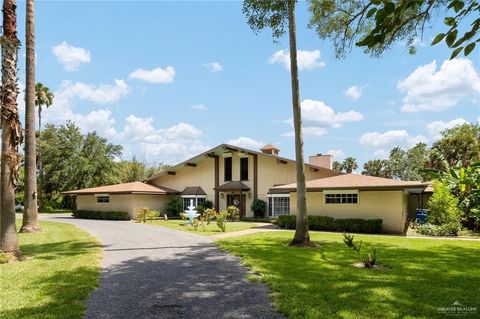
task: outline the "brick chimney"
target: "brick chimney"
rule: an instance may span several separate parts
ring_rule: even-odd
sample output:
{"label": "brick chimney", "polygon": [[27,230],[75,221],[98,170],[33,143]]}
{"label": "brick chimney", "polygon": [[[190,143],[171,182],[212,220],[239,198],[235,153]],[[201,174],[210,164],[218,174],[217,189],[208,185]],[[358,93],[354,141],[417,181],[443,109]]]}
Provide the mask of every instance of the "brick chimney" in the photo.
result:
{"label": "brick chimney", "polygon": [[272,144],[268,144],[266,145],[260,149],[262,153],[272,155],[278,156],[280,150],[273,145]]}
{"label": "brick chimney", "polygon": [[317,155],[309,156],[309,164],[325,168],[330,169],[332,169],[333,160],[333,156],[328,154],[322,155],[324,154],[315,154]]}

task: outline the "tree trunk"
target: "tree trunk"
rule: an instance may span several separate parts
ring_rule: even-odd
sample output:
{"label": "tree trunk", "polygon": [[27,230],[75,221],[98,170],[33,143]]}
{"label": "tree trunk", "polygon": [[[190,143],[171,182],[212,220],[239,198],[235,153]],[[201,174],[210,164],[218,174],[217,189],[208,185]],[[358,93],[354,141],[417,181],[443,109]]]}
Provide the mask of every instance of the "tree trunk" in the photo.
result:
{"label": "tree trunk", "polygon": [[296,0],[288,0],[289,37],[290,47],[290,64],[291,78],[292,96],[293,118],[295,137],[296,170],[297,182],[297,210],[296,229],[294,237],[290,244],[291,246],[304,245],[310,245],[310,239],[308,225],[306,199],[306,190],[305,169],[303,149],[303,143],[302,124],[300,100],[298,72],[297,57],[295,17],[295,6]]}
{"label": "tree trunk", "polygon": [[34,0],[27,0],[26,5],[26,71],[25,128],[25,208],[23,216],[23,223],[20,232],[35,232],[41,230],[38,220],[37,193],[36,150],[35,123],[35,51],[34,12]]}
{"label": "tree trunk", "polygon": [[15,222],[15,191],[18,181],[18,170],[20,163],[20,158],[18,152],[18,145],[22,143],[22,129],[20,124],[17,103],[18,88],[17,81],[17,66],[18,50],[20,43],[17,38],[16,29],[16,0],[3,0],[3,36],[1,37],[2,53],[2,77],[1,100],[2,136],[0,187],[1,200],[0,207],[0,252],[12,252],[19,255],[19,247]]}

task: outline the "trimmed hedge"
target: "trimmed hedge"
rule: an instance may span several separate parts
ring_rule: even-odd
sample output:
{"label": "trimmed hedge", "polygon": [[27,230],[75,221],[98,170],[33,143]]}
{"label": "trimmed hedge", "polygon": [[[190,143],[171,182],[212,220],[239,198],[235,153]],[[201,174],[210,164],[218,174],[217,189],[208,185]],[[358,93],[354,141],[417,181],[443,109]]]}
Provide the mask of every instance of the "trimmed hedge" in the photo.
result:
{"label": "trimmed hedge", "polygon": [[129,220],[130,218],[127,212],[111,211],[98,211],[80,210],[76,210],[71,213],[74,218],[87,219],[110,220]]}
{"label": "trimmed hedge", "polygon": [[[309,229],[312,230],[335,231],[363,233],[379,233],[382,231],[382,227],[383,219],[368,219],[370,220],[356,218],[348,219],[336,219],[326,216],[308,216]],[[295,229],[296,223],[296,215],[283,215],[279,217],[277,224],[281,228]]]}

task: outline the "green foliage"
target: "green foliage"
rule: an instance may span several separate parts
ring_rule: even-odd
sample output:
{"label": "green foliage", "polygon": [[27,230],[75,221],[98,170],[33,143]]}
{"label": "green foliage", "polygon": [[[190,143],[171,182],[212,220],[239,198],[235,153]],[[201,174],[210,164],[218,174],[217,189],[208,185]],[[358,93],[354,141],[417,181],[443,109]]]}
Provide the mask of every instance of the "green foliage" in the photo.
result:
{"label": "green foliage", "polygon": [[[43,173],[39,184],[42,188],[42,193],[48,201],[54,196],[64,191],[113,184],[117,181],[116,172],[116,164],[113,160],[120,155],[122,150],[121,146],[108,143],[106,139],[98,136],[95,132],[82,135],[78,127],[71,121],[63,125],[58,125],[47,124],[45,129],[37,140],[39,153],[41,153],[43,165],[42,169]],[[67,207],[53,207],[56,208],[69,208]]]}
{"label": "green foliage", "polygon": [[373,176],[387,178],[391,178],[390,167],[389,169],[388,161],[386,160],[381,160],[375,159],[377,160],[370,160],[364,164],[362,174],[363,175]]}
{"label": "green foliage", "polygon": [[180,216],[180,213],[183,213],[183,204],[182,199],[180,196],[176,195],[171,195],[173,196],[170,196],[166,204],[165,212],[166,212],[168,216]]}
{"label": "green foliage", "polygon": [[358,168],[358,164],[355,158],[351,157],[346,157],[342,163],[342,171],[344,171],[349,174],[353,172],[352,171]]}
{"label": "green foliage", "polygon": [[260,199],[256,199],[252,201],[251,205],[251,209],[254,213],[254,217],[257,218],[265,218],[265,214],[267,209],[267,203],[263,200]]}
{"label": "green foliage", "polygon": [[459,200],[455,196],[451,194],[450,190],[447,186],[447,181],[434,181],[433,185],[434,189],[433,195],[431,197],[428,202],[429,212],[427,216],[427,221],[432,224],[439,225],[448,224],[454,222],[458,222],[460,215],[460,211],[458,207]]}
{"label": "green foliage", "polygon": [[[391,0],[348,0],[310,0],[311,17],[309,26],[315,29],[321,39],[332,39],[338,57],[344,57],[354,44],[365,49],[365,52],[378,56],[395,43],[401,41],[405,41],[411,54],[416,53],[415,42],[417,38],[423,36],[424,28],[437,20],[438,13],[445,14],[444,21],[448,31],[439,34],[432,40],[432,46],[444,40],[448,47],[452,50],[451,60],[464,50],[465,57],[470,54],[480,40],[480,17],[479,19],[480,7],[478,0],[449,0],[441,1],[419,0],[413,1]],[[460,29],[464,34],[459,34]],[[471,17],[475,18],[472,23]]]}
{"label": "green foliage", "polygon": [[454,166],[460,162],[462,166],[466,167],[476,162],[480,162],[480,125],[471,123],[467,123],[446,130],[442,132],[442,137],[432,145],[432,151],[430,154],[429,159],[430,167],[436,169],[445,170],[444,160],[450,166]]}
{"label": "green foliage", "polygon": [[[381,233],[383,221],[380,219],[371,219],[367,220],[363,219],[336,219],[326,216],[308,216],[309,230],[336,231],[347,232],[370,233]],[[295,229],[296,221],[296,215],[283,215],[278,218],[277,224],[281,228]]]}
{"label": "green foliage", "polygon": [[233,205],[226,207],[226,211],[228,215],[228,218],[230,218],[234,220],[239,220],[240,216],[240,212],[239,208]]}
{"label": "green foliage", "polygon": [[79,210],[75,210],[72,214],[74,218],[84,219],[88,219],[111,220],[130,220],[129,216],[127,212],[111,211],[103,212],[105,211],[99,211]]}
{"label": "green foliage", "polygon": [[123,183],[146,180],[158,172],[168,168],[170,166],[162,164],[151,166],[147,165],[144,161],[138,161],[135,156],[130,161],[124,160],[120,161],[117,165],[118,173],[118,183]]}
{"label": "green foliage", "polygon": [[342,172],[343,168],[342,167],[342,163],[338,161],[334,160],[336,161],[333,161],[332,165],[332,169],[339,172]]}
{"label": "green foliage", "polygon": [[271,29],[273,38],[277,39],[283,36],[286,32],[288,19],[288,1],[282,0],[264,0],[260,1],[256,0],[243,0],[243,12],[247,19],[247,23],[256,34],[266,28]]}
{"label": "green foliage", "polygon": [[[353,235],[345,233],[343,233],[343,242],[356,253],[360,257],[362,245],[364,244],[361,240],[358,245],[355,243]],[[363,264],[365,268],[372,268],[374,267],[376,263],[377,253],[377,249],[373,248],[375,249],[372,249],[372,253],[369,253],[365,259],[364,258]]]}
{"label": "green foliage", "polygon": [[226,227],[227,219],[230,215],[228,211],[222,211],[218,213],[217,213],[215,217],[216,223],[222,232],[226,232]]}
{"label": "green foliage", "polygon": [[429,223],[424,224],[417,227],[416,230],[419,234],[431,236],[457,236],[461,229],[461,226],[459,222],[454,221],[452,222],[440,225],[436,225]]}
{"label": "green foliage", "polygon": [[141,222],[145,223],[148,219],[151,223],[156,217],[157,219],[160,215],[160,212],[158,211],[152,210],[147,207],[143,207],[138,210],[136,214],[135,219],[137,222]]}

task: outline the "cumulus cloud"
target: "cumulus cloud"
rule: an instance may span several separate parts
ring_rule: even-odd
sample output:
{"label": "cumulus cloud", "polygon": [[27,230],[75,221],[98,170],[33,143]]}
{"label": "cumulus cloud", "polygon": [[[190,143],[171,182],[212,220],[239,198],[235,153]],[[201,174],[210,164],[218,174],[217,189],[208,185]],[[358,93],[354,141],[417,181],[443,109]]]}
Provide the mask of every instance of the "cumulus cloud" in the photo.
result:
{"label": "cumulus cloud", "polygon": [[[320,60],[321,55],[320,50],[308,51],[298,50],[297,53],[298,68],[300,71],[305,70],[312,70],[318,68],[323,68],[326,64]],[[279,50],[272,55],[269,59],[269,64],[277,63],[281,64],[286,68],[284,69],[290,70],[290,56],[288,50]]]}
{"label": "cumulus cloud", "polygon": [[77,98],[81,100],[88,100],[98,104],[108,104],[117,102],[128,95],[130,91],[128,86],[124,80],[115,79],[114,84],[104,84],[96,85],[77,82],[64,81],[61,86],[61,91],[54,96],[57,100],[59,97],[68,99]]}
{"label": "cumulus cloud", "polygon": [[167,66],[164,70],[160,67],[149,70],[141,69],[137,69],[128,75],[130,78],[145,81],[151,83],[159,83],[166,84],[170,83],[174,81],[175,73],[175,69],[171,66]]}
{"label": "cumulus cloud", "polygon": [[435,139],[437,139],[441,138],[441,132],[447,129],[449,129],[462,124],[468,123],[465,119],[461,118],[458,118],[447,122],[441,121],[442,120],[432,122],[427,125],[427,130],[431,136]]}
{"label": "cumulus cloud", "polygon": [[346,157],[344,152],[342,150],[338,150],[332,149],[330,150],[328,150],[326,154],[332,155],[333,156],[335,160],[342,160]]}
{"label": "cumulus cloud", "polygon": [[336,128],[341,127],[344,123],[358,121],[363,120],[363,115],[359,112],[354,111],[340,112],[335,112],[332,107],[329,106],[322,101],[318,100],[305,99],[301,103],[302,114],[304,125],[307,127],[317,127],[326,128],[331,127]]}
{"label": "cumulus cloud", "polygon": [[384,158],[390,149],[397,146],[405,148],[410,148],[416,144],[421,142],[425,143],[429,140],[427,138],[421,135],[413,136],[409,135],[407,131],[403,130],[390,130],[382,133],[372,132],[364,133],[360,138],[359,142],[363,145],[375,149],[374,155],[378,157]]}
{"label": "cumulus cloud", "polygon": [[190,108],[195,110],[202,111],[206,110],[207,109],[205,105],[203,104],[193,104],[195,105],[191,105]]}
{"label": "cumulus cloud", "polygon": [[90,51],[83,48],[71,46],[65,41],[60,44],[52,47],[52,52],[56,57],[58,62],[62,64],[65,70],[70,71],[77,71],[82,63],[90,63],[91,59]]}
{"label": "cumulus cloud", "polygon": [[437,70],[437,65],[435,60],[431,63],[419,67],[405,79],[400,81],[397,87],[404,95],[402,111],[407,112],[434,111],[444,110],[453,107],[463,100],[477,100],[480,93],[480,75],[475,69],[472,61],[465,59],[454,59],[443,62],[439,70]]}
{"label": "cumulus cloud", "polygon": [[[327,133],[328,132],[325,128],[313,127],[302,127],[302,132],[304,137],[305,136],[318,137],[323,135]],[[290,131],[282,134],[283,137],[294,137],[295,135],[294,131]]]}
{"label": "cumulus cloud", "polygon": [[209,63],[205,63],[202,65],[209,68],[211,72],[215,73],[219,72],[223,70],[223,65],[218,62],[213,62]]}
{"label": "cumulus cloud", "polygon": [[359,87],[354,85],[354,86],[349,87],[345,92],[344,90],[344,95],[348,97],[353,100],[355,100],[359,99],[362,95],[362,89]]}
{"label": "cumulus cloud", "polygon": [[227,144],[254,150],[258,150],[266,144],[262,141],[260,141],[247,137],[240,136],[238,138],[227,141]]}

